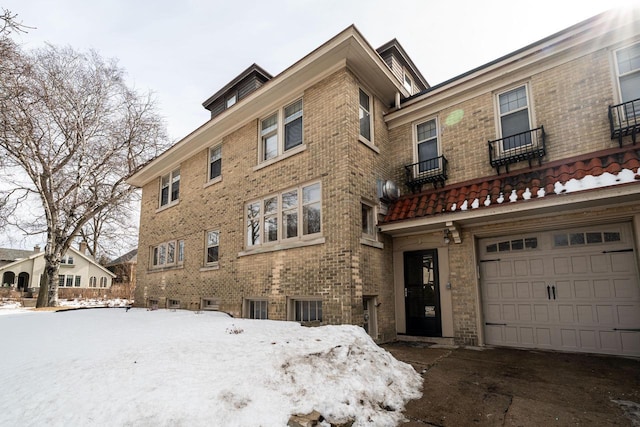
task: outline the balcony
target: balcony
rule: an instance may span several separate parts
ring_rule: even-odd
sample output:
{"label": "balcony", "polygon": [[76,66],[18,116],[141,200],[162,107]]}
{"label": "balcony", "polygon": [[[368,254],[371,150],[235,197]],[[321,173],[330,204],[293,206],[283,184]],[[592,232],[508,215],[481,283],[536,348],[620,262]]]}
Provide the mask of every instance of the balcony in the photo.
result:
{"label": "balcony", "polygon": [[631,101],[608,107],[608,114],[610,126],[611,139],[617,139],[621,148],[622,146],[622,141],[623,137],[631,135],[633,143],[634,145],[636,142],[636,136],[640,129],[640,99],[636,99]]}
{"label": "balcony", "polygon": [[546,155],[545,134],[543,126],[541,127],[516,134],[488,142],[490,165],[495,168],[500,175],[500,167],[505,166],[507,172],[509,172],[509,165],[523,161],[528,161],[531,168],[532,159],[537,159],[540,165],[542,157]]}
{"label": "balcony", "polygon": [[424,184],[432,182],[435,188],[439,182],[442,186],[447,178],[447,160],[443,155],[416,163],[404,166],[406,174],[406,183],[412,192],[416,192]]}

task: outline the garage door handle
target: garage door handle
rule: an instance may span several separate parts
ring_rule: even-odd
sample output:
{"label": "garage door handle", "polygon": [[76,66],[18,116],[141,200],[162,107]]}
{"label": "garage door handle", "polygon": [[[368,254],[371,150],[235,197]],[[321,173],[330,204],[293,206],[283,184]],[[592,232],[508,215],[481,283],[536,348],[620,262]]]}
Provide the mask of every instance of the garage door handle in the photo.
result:
{"label": "garage door handle", "polygon": [[504,323],[497,323],[489,322],[485,322],[485,325],[498,326],[505,326],[508,324]]}
{"label": "garage door handle", "polygon": [[633,249],[631,248],[629,249],[611,250],[606,250],[602,252],[603,254],[612,253],[618,253],[629,252],[633,252]]}
{"label": "garage door handle", "polygon": [[555,286],[556,285],[552,286],[553,298],[555,301],[556,299],[556,290]]}
{"label": "garage door handle", "polygon": [[547,286],[548,299],[550,300],[551,298],[550,286]]}
{"label": "garage door handle", "polygon": [[612,329],[615,331],[619,331],[634,332],[640,332],[640,329],[631,329],[617,328]]}

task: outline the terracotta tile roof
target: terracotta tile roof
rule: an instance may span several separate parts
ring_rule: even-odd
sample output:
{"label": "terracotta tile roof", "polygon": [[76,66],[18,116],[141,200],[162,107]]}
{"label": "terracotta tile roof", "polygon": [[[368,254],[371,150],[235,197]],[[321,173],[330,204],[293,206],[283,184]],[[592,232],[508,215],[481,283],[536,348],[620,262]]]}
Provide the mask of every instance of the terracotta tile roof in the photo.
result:
{"label": "terracotta tile roof", "polygon": [[640,147],[633,146],[606,150],[585,155],[548,163],[538,167],[514,171],[506,174],[490,176],[425,191],[420,193],[404,195],[391,205],[382,223],[387,223],[435,215],[445,215],[452,212],[476,209],[503,204],[518,203],[543,197],[552,197],[561,194],[629,183],[640,183],[640,176],[638,170],[640,166]]}

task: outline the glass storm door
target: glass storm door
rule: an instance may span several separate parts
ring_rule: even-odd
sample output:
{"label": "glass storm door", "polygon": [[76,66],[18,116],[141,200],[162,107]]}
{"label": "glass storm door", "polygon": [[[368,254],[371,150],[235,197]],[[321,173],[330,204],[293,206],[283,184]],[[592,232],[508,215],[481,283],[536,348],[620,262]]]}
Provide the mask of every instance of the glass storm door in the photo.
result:
{"label": "glass storm door", "polygon": [[423,251],[404,252],[405,295],[406,331],[407,335],[441,337],[442,333],[437,254],[437,250],[421,250]]}

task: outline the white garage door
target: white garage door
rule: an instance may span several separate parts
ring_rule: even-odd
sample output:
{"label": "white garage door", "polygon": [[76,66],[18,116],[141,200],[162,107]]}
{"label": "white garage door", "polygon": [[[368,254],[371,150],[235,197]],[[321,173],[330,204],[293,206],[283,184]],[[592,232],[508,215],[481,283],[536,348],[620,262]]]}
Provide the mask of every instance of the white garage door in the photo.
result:
{"label": "white garage door", "polygon": [[485,342],[492,345],[640,356],[640,287],[630,224],[616,224],[571,230],[564,230],[479,240],[481,284]]}

